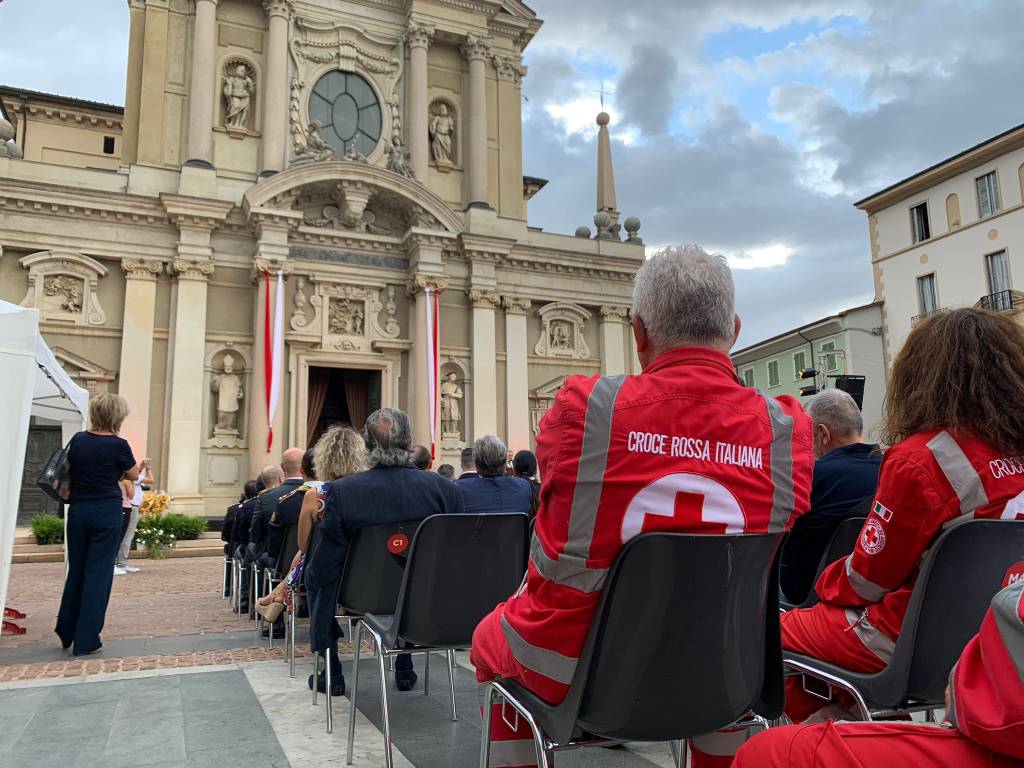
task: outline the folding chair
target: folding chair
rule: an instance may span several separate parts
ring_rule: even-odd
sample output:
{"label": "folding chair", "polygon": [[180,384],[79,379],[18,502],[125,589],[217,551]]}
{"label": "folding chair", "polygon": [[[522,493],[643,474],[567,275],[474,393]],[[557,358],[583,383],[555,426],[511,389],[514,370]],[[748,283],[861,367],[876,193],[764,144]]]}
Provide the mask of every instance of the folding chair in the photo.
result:
{"label": "folding chair", "polygon": [[1008,568],[1020,561],[1024,550],[1024,521],[975,519],[952,527],[941,534],[924,557],[907,609],[891,662],[881,671],[873,674],[856,672],[807,656],[790,652],[784,652],[784,665],[794,673],[804,674],[847,692],[853,697],[861,717],[866,721],[899,712],[932,711],[944,705],[944,694],[950,671],[970,638],[976,634],[993,595],[998,592]]}
{"label": "folding chair", "polygon": [[810,607],[820,602],[814,587],[823,570],[834,562],[851,554],[855,547],[861,531],[867,518],[862,516],[848,518],[840,522],[833,533],[819,563],[810,591],[800,603],[792,603],[780,595],[780,609],[785,610]]}
{"label": "folding chair", "polygon": [[456,720],[454,650],[469,648],[476,625],[499,603],[515,592],[522,581],[527,559],[526,533],[529,525],[528,514],[489,513],[474,514],[435,515],[423,520],[413,539],[397,601],[390,613],[384,615],[369,611],[358,621],[354,650],[351,710],[346,763],[352,764],[360,655],[360,643],[363,630],[372,638],[378,657],[386,768],[393,766],[385,658],[404,653],[427,653],[427,672],[430,652],[443,650],[448,664],[451,720]]}
{"label": "folding chair", "polygon": [[[273,569],[263,568],[263,594],[270,594],[273,590],[287,575],[298,548],[298,525],[294,524],[288,527],[276,559]],[[263,624],[263,617],[257,614],[257,639],[259,639]],[[288,641],[288,623],[285,619],[285,649],[287,657]],[[269,647],[273,648],[273,628],[271,627],[269,634]]]}
{"label": "folding chair", "polygon": [[[627,543],[613,564],[565,699],[559,704],[551,705],[514,680],[498,678],[487,685],[484,697],[480,767],[487,768],[491,755],[490,736],[493,704],[502,701],[502,716],[513,730],[527,726],[533,738],[537,766],[549,768],[555,751],[627,741],[672,742],[678,766],[686,766],[685,739],[712,733],[732,725],[777,718],[782,713],[783,695],[778,601],[778,559],[784,534],[712,535],[653,533],[638,536]],[[507,717],[505,702],[514,710]]]}

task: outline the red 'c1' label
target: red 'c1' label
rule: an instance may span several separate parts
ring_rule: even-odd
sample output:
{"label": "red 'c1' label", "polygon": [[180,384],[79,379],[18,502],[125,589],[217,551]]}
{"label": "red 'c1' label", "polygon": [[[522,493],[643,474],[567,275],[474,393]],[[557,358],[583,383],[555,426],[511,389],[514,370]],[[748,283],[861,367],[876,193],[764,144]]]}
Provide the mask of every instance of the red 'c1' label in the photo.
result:
{"label": "red 'c1' label", "polygon": [[1005,574],[1001,587],[1004,588],[1010,585],[1018,582],[1024,580],[1024,560],[1011,566]]}
{"label": "red 'c1' label", "polygon": [[387,546],[390,552],[394,554],[398,554],[405,551],[409,545],[409,541],[408,537],[400,533],[396,533],[389,538]]}

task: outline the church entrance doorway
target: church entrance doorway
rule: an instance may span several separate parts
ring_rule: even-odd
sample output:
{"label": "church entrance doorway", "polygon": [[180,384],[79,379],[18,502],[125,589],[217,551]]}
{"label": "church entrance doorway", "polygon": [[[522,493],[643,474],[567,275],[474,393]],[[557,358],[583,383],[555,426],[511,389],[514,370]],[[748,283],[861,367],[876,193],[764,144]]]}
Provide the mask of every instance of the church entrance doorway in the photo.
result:
{"label": "church entrance doorway", "polygon": [[62,430],[60,424],[48,424],[42,423],[33,418],[29,429],[24,464],[19,507],[17,514],[17,525],[28,525],[33,516],[44,513],[58,513],[61,505],[53,500],[38,488],[36,481],[53,452],[62,445]]}
{"label": "church entrance doorway", "polygon": [[381,407],[381,370],[372,370],[311,366],[309,370],[307,406],[307,447],[315,444],[327,429],[337,424],[349,426],[361,432],[369,414]]}

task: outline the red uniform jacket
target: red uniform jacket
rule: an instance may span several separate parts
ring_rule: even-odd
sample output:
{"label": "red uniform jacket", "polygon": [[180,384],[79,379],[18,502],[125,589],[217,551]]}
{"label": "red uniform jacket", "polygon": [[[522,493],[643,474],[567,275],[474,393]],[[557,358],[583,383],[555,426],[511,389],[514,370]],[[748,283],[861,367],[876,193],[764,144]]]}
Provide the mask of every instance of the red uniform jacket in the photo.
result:
{"label": "red uniform jacket", "polygon": [[808,509],[813,460],[810,421],[792,396],[773,399],[739,383],[728,356],[705,348],[674,349],[658,357],[641,375],[568,379],[542,421],[536,447],[543,483],[529,566],[522,588],[496,611],[520,681],[543,698],[556,703],[565,697],[608,570],[624,543],[641,532],[670,531],[713,534],[782,531]]}
{"label": "red uniform jacket", "polygon": [[824,603],[848,607],[847,614],[857,634],[868,648],[886,662],[890,661],[923,554],[944,528],[959,521],[974,518],[1024,519],[1024,459],[1002,456],[986,442],[970,434],[934,430],[914,435],[888,450],[882,462],[874,504],[852,555],[827,567],[815,587]]}
{"label": "red uniform jacket", "polygon": [[950,676],[948,720],[965,736],[996,753],[1024,761],[1024,598],[1024,580],[1020,580],[1004,589],[994,597],[978,634],[966,646]]}

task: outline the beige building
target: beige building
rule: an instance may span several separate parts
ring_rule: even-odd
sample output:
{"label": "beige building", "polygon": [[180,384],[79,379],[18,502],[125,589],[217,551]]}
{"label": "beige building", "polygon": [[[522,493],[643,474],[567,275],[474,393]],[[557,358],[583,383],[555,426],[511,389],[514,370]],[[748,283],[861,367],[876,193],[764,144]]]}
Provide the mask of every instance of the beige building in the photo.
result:
{"label": "beige building", "polygon": [[884,301],[883,319],[887,365],[891,362],[915,322],[921,317],[943,307],[978,306],[1016,313],[1024,306],[1020,286],[1024,269],[1024,124],[999,135],[897,183],[857,203],[868,216],[876,299]]}
{"label": "beige building", "polygon": [[[800,397],[802,388],[813,387],[820,389],[835,387],[842,377],[864,377],[863,392],[861,399],[865,439],[877,442],[886,385],[886,373],[883,356],[881,302],[874,303],[845,310],[733,352],[731,356],[739,377],[747,386],[755,386],[772,396],[787,394]],[[818,375],[812,379],[801,378],[801,370],[814,368]]]}
{"label": "beige building", "polygon": [[[399,406],[412,413],[417,441],[429,443],[433,421],[439,461],[455,462],[461,449],[481,434],[498,433],[515,449],[531,447],[537,422],[567,375],[623,372],[636,366],[627,323],[633,275],[644,257],[636,219],[618,220],[606,119],[600,119],[596,233],[551,234],[527,226],[528,201],[545,183],[522,172],[522,53],[542,24],[519,0],[132,0],[125,108],[3,87],[0,95],[9,124],[0,129],[0,298],[42,309],[43,333],[68,371],[92,391],[118,391],[133,407],[123,431],[139,455],[153,456],[159,483],[174,494],[176,510],[219,515],[247,478],[291,444],[310,445],[329,423],[359,423],[375,406]],[[284,325],[280,406],[268,425],[266,386],[268,289]],[[428,397],[428,295],[439,295],[439,390],[435,403]],[[60,437],[34,424],[25,477]]]}

